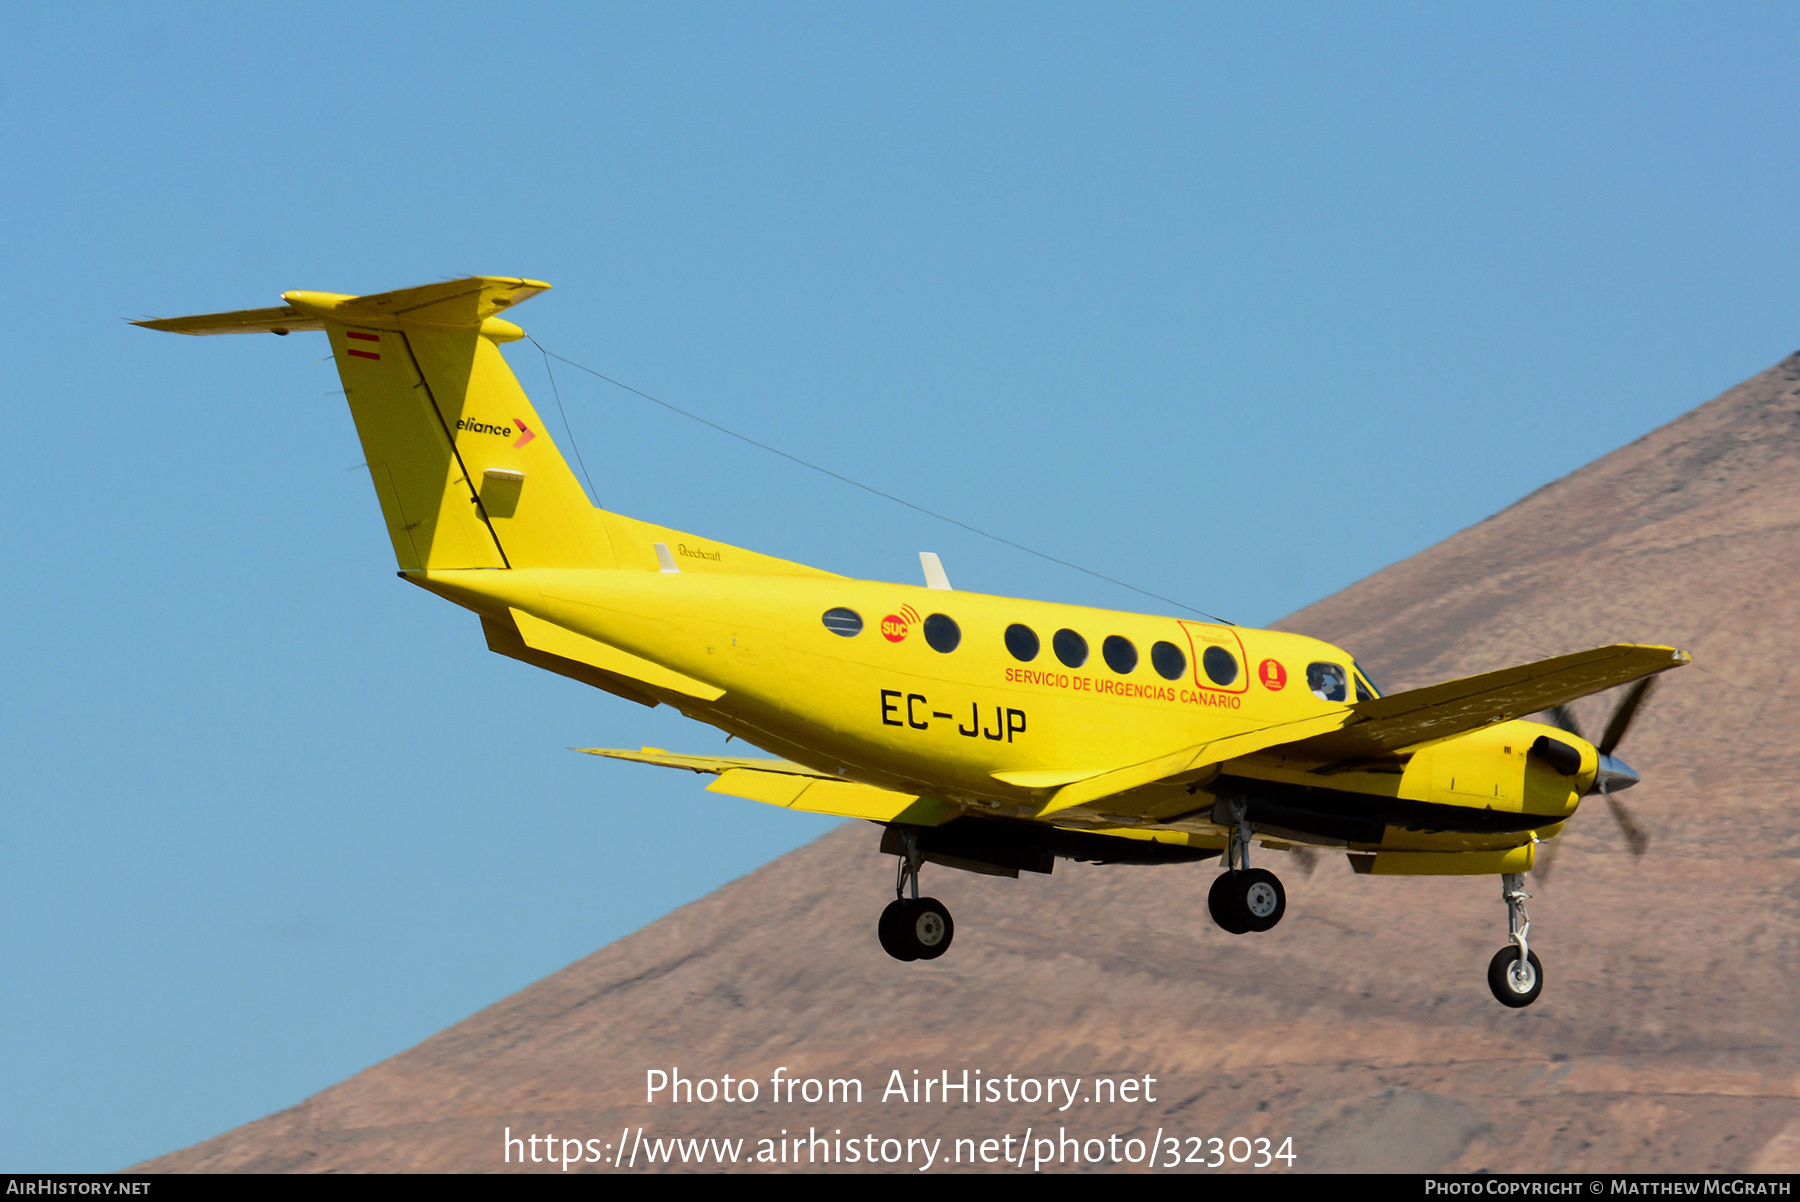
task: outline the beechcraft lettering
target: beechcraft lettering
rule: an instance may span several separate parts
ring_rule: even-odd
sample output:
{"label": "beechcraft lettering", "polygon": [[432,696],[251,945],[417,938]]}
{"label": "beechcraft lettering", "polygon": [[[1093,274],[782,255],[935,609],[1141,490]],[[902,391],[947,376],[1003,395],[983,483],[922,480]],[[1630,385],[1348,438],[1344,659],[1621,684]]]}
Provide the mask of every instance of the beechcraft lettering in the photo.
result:
{"label": "beechcraft lettering", "polygon": [[921,694],[882,689],[880,693],[882,722],[886,725],[921,730],[929,730],[932,719],[955,720],[959,735],[971,738],[982,737],[994,741],[1013,742],[1016,735],[1024,733],[1027,728],[1027,716],[1023,710],[994,706],[991,725],[985,720],[980,704],[971,702],[969,720],[966,726],[951,712],[930,710],[927,698]]}

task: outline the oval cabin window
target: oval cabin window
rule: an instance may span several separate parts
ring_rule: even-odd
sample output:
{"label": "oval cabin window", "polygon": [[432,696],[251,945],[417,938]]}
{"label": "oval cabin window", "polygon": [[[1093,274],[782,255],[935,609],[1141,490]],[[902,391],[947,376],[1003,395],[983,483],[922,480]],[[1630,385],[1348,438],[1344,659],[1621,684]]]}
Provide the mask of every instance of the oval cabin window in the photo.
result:
{"label": "oval cabin window", "polygon": [[957,623],[947,615],[936,613],[926,617],[922,627],[924,637],[929,646],[941,653],[948,653],[954,651],[960,643],[960,629]]}
{"label": "oval cabin window", "polygon": [[1053,637],[1052,646],[1058,660],[1070,668],[1080,668],[1088,659],[1088,645],[1082,636],[1070,629],[1065,628],[1057,631]]}
{"label": "oval cabin window", "polygon": [[1040,652],[1040,639],[1031,628],[1022,624],[1015,623],[1008,626],[1004,634],[1005,645],[1010,654],[1016,659],[1022,662],[1032,662]]}
{"label": "oval cabin window", "polygon": [[1128,675],[1135,669],[1138,659],[1138,654],[1134,645],[1127,639],[1121,636],[1113,635],[1106,638],[1103,642],[1102,650],[1103,658],[1111,670],[1120,675]]}
{"label": "oval cabin window", "polygon": [[1232,684],[1238,678],[1239,668],[1236,659],[1230,652],[1219,646],[1209,646],[1202,656],[1202,666],[1207,676],[1213,683],[1222,687]]}
{"label": "oval cabin window", "polygon": [[856,611],[841,606],[827,611],[821,616],[824,626],[833,633],[845,637],[853,637],[860,633],[863,628],[863,621]]}

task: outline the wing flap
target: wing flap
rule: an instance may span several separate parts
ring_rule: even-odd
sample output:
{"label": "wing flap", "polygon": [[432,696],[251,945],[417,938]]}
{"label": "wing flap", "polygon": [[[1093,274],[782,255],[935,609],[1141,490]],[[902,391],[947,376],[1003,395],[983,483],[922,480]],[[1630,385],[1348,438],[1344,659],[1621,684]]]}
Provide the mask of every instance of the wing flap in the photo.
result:
{"label": "wing flap", "polygon": [[923,826],[938,826],[956,813],[956,807],[940,799],[908,794],[853,782],[737,768],[726,770],[707,790],[798,810],[882,822],[901,822]]}
{"label": "wing flap", "polygon": [[959,808],[941,798],[900,792],[844,780],[783,760],[684,755],[647,747],[637,752],[613,749],[580,749],[590,754],[720,776],[707,790],[785,808],[881,822],[901,822],[922,826],[937,826],[956,816]]}
{"label": "wing flap", "polygon": [[765,773],[775,773],[831,779],[825,774],[785,760],[747,757],[743,758],[691,755],[668,752],[658,748],[645,747],[638,751],[598,748],[578,749],[585,753],[634,762],[686,770],[701,774],[717,775],[734,768],[743,768]]}
{"label": "wing flap", "polygon": [[1348,710],[1335,712],[1224,737],[1134,765],[1094,775],[1061,787],[1038,813],[1039,818],[1158,782],[1175,780],[1239,757],[1336,729],[1351,718]]}

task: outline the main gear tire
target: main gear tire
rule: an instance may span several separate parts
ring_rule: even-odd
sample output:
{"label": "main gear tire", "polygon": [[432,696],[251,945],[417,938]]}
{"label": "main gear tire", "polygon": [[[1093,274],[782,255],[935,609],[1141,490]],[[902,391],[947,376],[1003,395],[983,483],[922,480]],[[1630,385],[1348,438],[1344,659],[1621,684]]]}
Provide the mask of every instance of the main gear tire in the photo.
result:
{"label": "main gear tire", "polygon": [[907,934],[912,907],[912,902],[897,899],[889,904],[882,913],[878,925],[878,935],[881,946],[892,958],[903,962],[919,959],[919,954]]}
{"label": "main gear tire", "polygon": [[1238,906],[1246,921],[1249,931],[1262,932],[1270,930],[1280,922],[1285,913],[1286,901],[1284,887],[1273,873],[1263,869],[1250,869],[1241,873],[1238,888]]}
{"label": "main gear tire", "polygon": [[954,937],[954,924],[948,909],[936,899],[927,897],[912,902],[905,929],[905,934],[918,959],[927,960],[938,958],[948,951]]}
{"label": "main gear tire", "polygon": [[1531,1005],[1540,995],[1544,982],[1543,970],[1536,952],[1530,952],[1524,965],[1519,964],[1518,946],[1508,945],[1495,953],[1488,968],[1488,983],[1496,999],[1509,1008],[1521,1008]]}
{"label": "main gear tire", "polygon": [[1219,927],[1231,934],[1243,934],[1251,929],[1248,914],[1242,910],[1240,903],[1239,877],[1244,875],[1235,869],[1220,874],[1215,880],[1209,892],[1208,907],[1212,918]]}

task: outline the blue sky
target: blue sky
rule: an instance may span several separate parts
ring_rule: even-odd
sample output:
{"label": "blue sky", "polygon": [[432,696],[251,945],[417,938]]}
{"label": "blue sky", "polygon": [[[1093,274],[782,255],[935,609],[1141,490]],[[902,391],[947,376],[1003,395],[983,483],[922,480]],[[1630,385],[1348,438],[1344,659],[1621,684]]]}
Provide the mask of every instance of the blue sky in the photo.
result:
{"label": "blue sky", "polygon": [[[488,654],[474,618],[399,581],[323,340],[155,336],[121,319],[267,305],[285,288],[367,293],[468,273],[536,276],[556,285],[515,317],[549,348],[771,444],[1035,548],[1249,624],[1271,620],[1435,542],[1762,369],[1800,345],[1796,10],[1782,6],[328,5],[15,7],[0,45],[0,203],[7,218],[9,478],[17,509],[4,537],[0,841],[0,1170],[105,1170],[216,1134],[339,1080],[826,830],[824,821],[705,794],[693,779],[570,754],[571,745],[719,747],[713,732]],[[558,378],[575,438],[608,507],[854,575],[916,581],[918,550],[938,550],[958,587],[1135,609],[1156,604],[844,487],[565,369]],[[540,358],[524,343],[508,354],[547,417],[554,410]]]}

